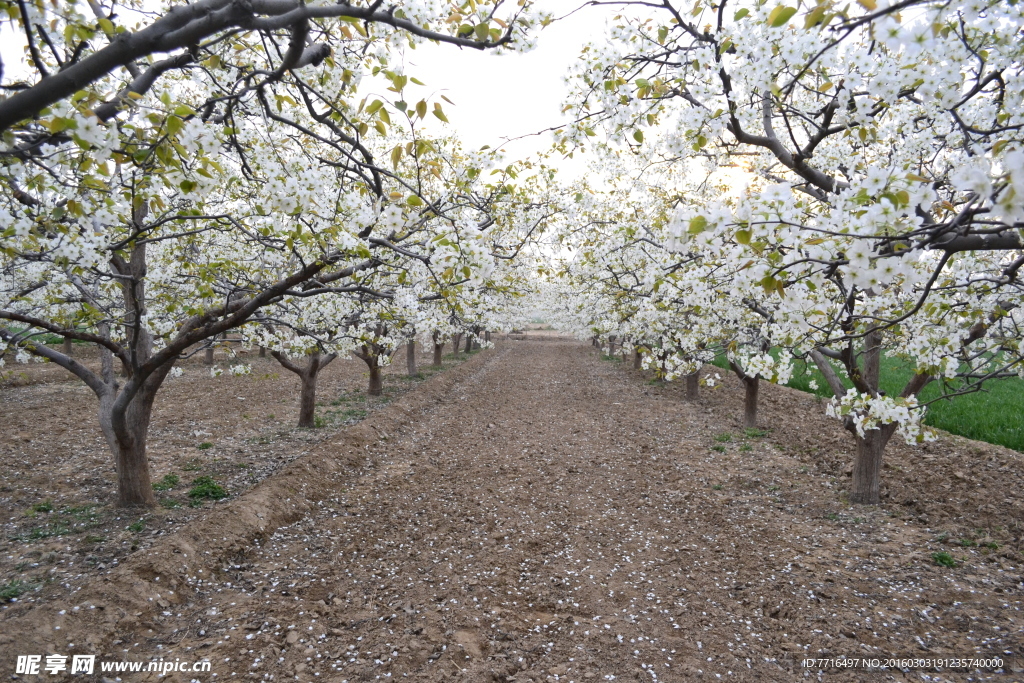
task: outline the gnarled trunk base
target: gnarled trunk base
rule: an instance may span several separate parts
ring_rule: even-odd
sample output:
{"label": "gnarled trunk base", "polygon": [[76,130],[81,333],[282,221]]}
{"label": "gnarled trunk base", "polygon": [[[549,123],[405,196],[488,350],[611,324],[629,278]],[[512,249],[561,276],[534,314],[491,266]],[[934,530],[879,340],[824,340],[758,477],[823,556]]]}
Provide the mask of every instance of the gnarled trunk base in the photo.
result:
{"label": "gnarled trunk base", "polygon": [[685,400],[691,402],[695,402],[699,400],[700,372],[699,370],[685,376]]}
{"label": "gnarled trunk base", "polygon": [[411,339],[407,343],[406,351],[407,371],[407,375],[410,377],[416,377],[418,373],[416,357],[416,341]]}
{"label": "gnarled trunk base", "polygon": [[852,474],[852,478],[850,494],[850,502],[854,504],[867,504],[872,505],[880,503],[880,483],[883,464],[883,453],[888,442],[895,430],[895,425],[885,425],[880,429],[866,431],[864,437],[856,435],[856,451]]}
{"label": "gnarled trunk base", "polygon": [[744,410],[744,419],[743,423],[744,427],[752,429],[757,427],[759,383],[759,377],[756,376],[752,378],[744,378],[745,391]]}
{"label": "gnarled trunk base", "polygon": [[368,395],[373,396],[380,396],[383,392],[383,382],[381,369],[376,362],[377,358],[373,358],[374,363],[370,364],[368,360],[369,372]]}

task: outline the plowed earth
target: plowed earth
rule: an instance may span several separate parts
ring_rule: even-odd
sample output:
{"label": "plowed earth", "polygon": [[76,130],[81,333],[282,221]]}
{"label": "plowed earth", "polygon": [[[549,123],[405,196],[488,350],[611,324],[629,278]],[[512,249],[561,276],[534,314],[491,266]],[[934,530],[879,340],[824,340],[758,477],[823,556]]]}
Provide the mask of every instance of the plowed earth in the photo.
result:
{"label": "plowed earth", "polygon": [[[741,393],[730,377],[689,405],[676,387],[659,385],[575,342],[548,339],[506,343],[464,364],[444,387],[435,379],[396,402],[393,430],[376,421],[372,438],[337,437],[219,512],[99,576],[66,604],[38,604],[5,611],[0,641],[8,667],[21,651],[94,652],[107,659],[210,659],[213,671],[199,680],[647,681],[732,680],[1023,680],[1024,621],[1020,551],[1024,464],[1015,452],[948,436],[924,449],[890,446],[884,504],[871,509],[843,503],[852,441],[813,398],[787,388],[762,387],[762,431],[740,430]],[[801,667],[804,657],[1005,657],[1004,671],[855,671]],[[250,516],[294,510],[258,533]],[[958,566],[938,566],[932,558],[947,552]],[[158,680],[135,673],[125,680]]]}

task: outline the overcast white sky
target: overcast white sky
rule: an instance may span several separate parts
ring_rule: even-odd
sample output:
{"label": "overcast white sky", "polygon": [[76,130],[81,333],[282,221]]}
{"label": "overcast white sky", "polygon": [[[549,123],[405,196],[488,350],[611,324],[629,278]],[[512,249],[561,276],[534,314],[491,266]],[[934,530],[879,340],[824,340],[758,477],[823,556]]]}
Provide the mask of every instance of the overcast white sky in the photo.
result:
{"label": "overcast white sky", "polygon": [[[527,54],[482,52],[445,45],[427,45],[406,53],[406,72],[427,83],[427,92],[443,93],[457,105],[446,107],[446,115],[468,149],[485,145],[498,146],[506,139],[534,133],[568,121],[559,113],[565,99],[565,75],[586,42],[603,39],[606,19],[614,10],[601,7],[588,7],[577,12],[567,20],[555,22],[537,33],[539,39],[537,48]],[[504,145],[512,158],[549,147],[552,137],[546,134]],[[539,6],[560,17],[579,7],[583,0],[540,0]]]}
{"label": "overcast white sky", "polygon": [[[536,0],[539,8],[560,18],[572,13],[569,18],[555,22],[535,33],[538,39],[537,48],[527,53],[481,51],[446,45],[425,44],[404,54],[405,73],[424,82],[426,87],[407,86],[406,99],[413,103],[424,97],[436,102],[442,93],[455,103],[442,103],[452,131],[461,139],[466,149],[477,149],[485,145],[506,150],[509,162],[549,149],[553,141],[553,133],[534,134],[568,122],[560,111],[566,100],[565,76],[586,43],[603,41],[608,19],[622,10],[614,7],[580,7],[585,0]],[[578,154],[572,159],[550,159],[547,163],[558,168],[563,182],[580,177],[587,172],[586,159]],[[368,93],[385,94],[387,85],[364,81],[361,89]],[[442,134],[441,123],[429,114],[424,120],[431,134]]]}

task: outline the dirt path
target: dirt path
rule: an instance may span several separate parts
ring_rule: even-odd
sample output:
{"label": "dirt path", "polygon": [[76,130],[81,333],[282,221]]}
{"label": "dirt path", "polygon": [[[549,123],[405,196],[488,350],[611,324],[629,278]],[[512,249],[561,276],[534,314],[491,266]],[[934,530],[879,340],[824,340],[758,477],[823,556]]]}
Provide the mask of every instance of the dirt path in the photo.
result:
{"label": "dirt path", "polygon": [[[803,671],[800,658],[834,656],[1019,655],[1022,644],[1021,573],[1003,557],[953,569],[933,566],[934,532],[883,507],[854,514],[839,503],[833,479],[761,435],[720,435],[735,426],[713,403],[689,405],[573,341],[531,341],[504,347],[430,411],[397,435],[367,447],[368,468],[362,477],[338,476],[336,497],[299,522],[283,528],[219,574],[178,577],[189,599],[113,642],[126,659],[210,659],[215,680],[260,680],[598,681],[775,680],[864,680],[864,673]],[[1021,675],[896,673],[872,674],[871,680],[1020,680]],[[765,401],[766,421],[788,410],[784,393]]]}

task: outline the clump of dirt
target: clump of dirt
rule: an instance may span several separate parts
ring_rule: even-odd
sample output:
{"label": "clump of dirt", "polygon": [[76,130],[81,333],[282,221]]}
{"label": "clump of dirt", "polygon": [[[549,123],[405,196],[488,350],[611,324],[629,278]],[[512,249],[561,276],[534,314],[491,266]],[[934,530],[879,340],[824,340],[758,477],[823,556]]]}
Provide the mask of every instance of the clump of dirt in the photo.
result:
{"label": "clump of dirt", "polygon": [[[850,507],[844,501],[849,446],[838,422],[827,419],[812,397],[777,387],[763,388],[762,430],[739,430],[740,390],[728,382],[689,405],[674,386],[658,386],[572,341],[535,340],[509,343],[424,386],[373,419],[377,438],[330,441],[256,489],[125,563],[125,567],[71,596],[66,615],[47,605],[4,616],[4,651],[94,652],[107,659],[209,661],[217,680],[308,680],[551,681],[819,680],[860,681],[876,673],[802,666],[805,658],[1003,656],[1004,672],[886,671],[885,680],[1003,680],[1020,678],[1024,599],[1014,514],[1021,500],[1019,455],[995,448],[992,477],[970,470],[975,445],[945,437],[924,452],[990,488],[945,490],[910,463],[919,451],[891,451],[887,501],[878,507]],[[949,530],[985,524],[997,547],[948,544]],[[908,489],[928,507],[919,512],[902,503]],[[951,557],[953,567],[935,562],[939,552]]]}

